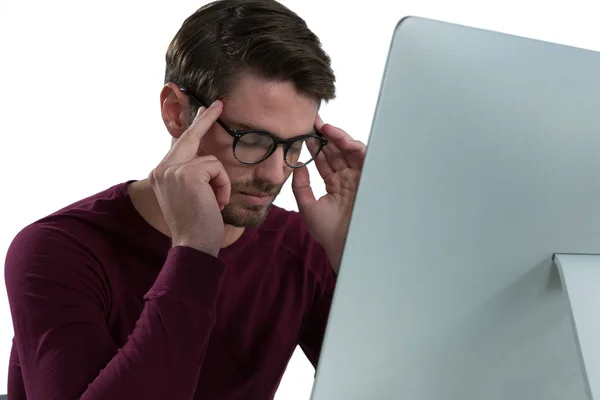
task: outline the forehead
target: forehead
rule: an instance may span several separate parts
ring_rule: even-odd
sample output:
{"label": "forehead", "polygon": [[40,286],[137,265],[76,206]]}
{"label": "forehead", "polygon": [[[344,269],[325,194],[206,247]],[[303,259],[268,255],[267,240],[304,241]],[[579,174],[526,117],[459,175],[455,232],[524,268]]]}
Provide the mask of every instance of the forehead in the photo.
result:
{"label": "forehead", "polygon": [[224,99],[224,107],[222,117],[225,121],[231,124],[233,128],[245,128],[241,125],[247,125],[265,130],[283,138],[292,137],[312,132],[318,108],[318,102],[314,99],[299,93],[292,82],[267,80],[250,75],[245,75],[239,79],[230,95]]}

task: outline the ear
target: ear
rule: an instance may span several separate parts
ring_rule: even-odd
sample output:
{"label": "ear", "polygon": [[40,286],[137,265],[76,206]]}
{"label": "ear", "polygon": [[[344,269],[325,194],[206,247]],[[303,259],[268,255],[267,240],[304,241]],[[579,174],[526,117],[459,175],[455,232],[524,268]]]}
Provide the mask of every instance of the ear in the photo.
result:
{"label": "ear", "polygon": [[191,122],[190,119],[190,108],[187,96],[182,92],[181,92],[176,84],[169,82],[162,88],[160,95],[161,113],[163,121],[171,136],[175,139],[179,138],[184,131],[188,128]]}

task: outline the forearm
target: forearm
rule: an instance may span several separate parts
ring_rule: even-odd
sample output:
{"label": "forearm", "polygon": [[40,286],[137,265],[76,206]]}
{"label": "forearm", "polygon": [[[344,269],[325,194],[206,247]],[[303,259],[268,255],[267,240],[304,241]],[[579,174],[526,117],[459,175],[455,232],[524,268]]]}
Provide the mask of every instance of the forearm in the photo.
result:
{"label": "forearm", "polygon": [[196,389],[198,377],[215,320],[215,305],[225,268],[216,258],[189,248],[172,249],[154,284],[144,298],[144,308],[125,344],[120,349],[116,344],[106,323],[106,313],[111,301],[106,294],[101,268],[75,246],[45,234],[42,243],[32,245],[28,242],[22,248],[18,242],[7,257],[7,286],[15,330],[15,341],[27,398],[33,400],[115,400],[126,399],[161,400],[166,398],[191,399]]}
{"label": "forearm", "polygon": [[[194,250],[183,248],[178,248],[171,251],[170,257],[155,284],[145,297],[145,308],[127,342],[92,383],[81,397],[81,400],[114,399],[190,399],[195,391],[206,348],[216,317],[214,312],[223,266],[209,256],[201,257],[211,261],[209,266],[206,261],[199,265],[177,265],[185,262],[177,257],[187,258]],[[183,268],[196,269],[191,275],[181,273]],[[204,271],[197,271],[200,267]]]}

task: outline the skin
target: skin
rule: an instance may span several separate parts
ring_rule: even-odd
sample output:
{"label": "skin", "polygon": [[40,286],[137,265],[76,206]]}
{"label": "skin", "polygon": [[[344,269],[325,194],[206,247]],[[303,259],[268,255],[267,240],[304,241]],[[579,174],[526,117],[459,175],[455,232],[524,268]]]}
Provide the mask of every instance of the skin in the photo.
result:
{"label": "skin", "polygon": [[[312,132],[315,126],[330,141],[314,162],[326,185],[327,194],[317,200],[313,194],[307,169],[303,168],[294,170],[285,164],[283,148],[279,147],[269,158],[259,164],[247,165],[239,163],[234,157],[232,150],[233,138],[218,124],[213,124],[201,139],[198,155],[214,155],[222,164],[231,182],[231,193],[222,213],[225,224],[224,228],[223,247],[227,247],[240,238],[246,226],[257,226],[266,218],[270,206],[286,180],[293,174],[292,187],[302,216],[312,237],[323,246],[327,253],[334,270],[338,270],[366,150],[365,145],[352,139],[346,132],[323,122],[318,114],[318,105],[316,101],[297,92],[292,82],[269,81],[250,75],[240,78],[233,93],[227,98],[222,99],[222,108],[220,118],[234,129],[242,129],[247,125],[259,128],[286,139]],[[162,118],[174,144],[192,124],[189,98],[171,82],[164,86],[160,96]],[[151,186],[147,179],[132,183],[128,189],[134,206],[147,222],[165,235],[171,236]],[[261,193],[268,196],[264,204],[256,205],[254,198],[246,197],[245,193]]]}

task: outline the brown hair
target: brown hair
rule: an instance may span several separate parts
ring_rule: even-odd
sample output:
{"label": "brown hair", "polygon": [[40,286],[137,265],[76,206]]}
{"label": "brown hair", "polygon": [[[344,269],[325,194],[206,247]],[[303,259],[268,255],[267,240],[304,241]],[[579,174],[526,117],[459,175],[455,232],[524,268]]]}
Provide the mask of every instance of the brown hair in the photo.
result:
{"label": "brown hair", "polygon": [[299,93],[313,98],[319,102],[335,99],[335,80],[330,58],[323,50],[319,39],[307,26],[303,19],[283,5],[273,0],[217,0],[204,6],[187,18],[169,46],[166,56],[166,69],[165,82],[173,82],[192,91],[209,103],[218,98],[226,98],[234,88],[236,78],[243,73],[251,73],[259,77],[280,82],[287,81],[293,82]]}

